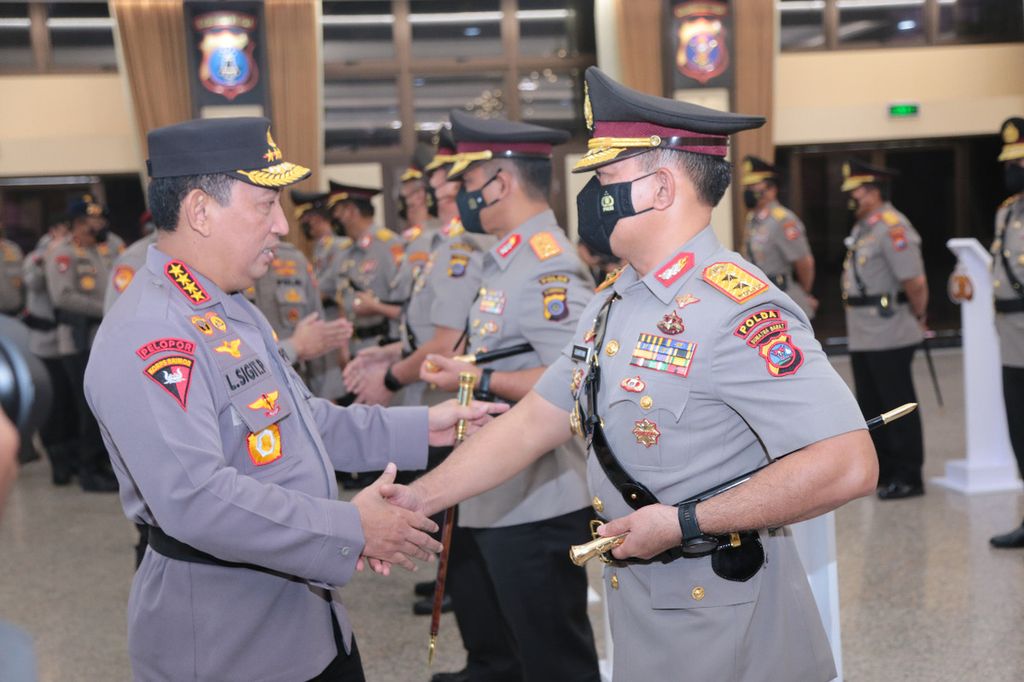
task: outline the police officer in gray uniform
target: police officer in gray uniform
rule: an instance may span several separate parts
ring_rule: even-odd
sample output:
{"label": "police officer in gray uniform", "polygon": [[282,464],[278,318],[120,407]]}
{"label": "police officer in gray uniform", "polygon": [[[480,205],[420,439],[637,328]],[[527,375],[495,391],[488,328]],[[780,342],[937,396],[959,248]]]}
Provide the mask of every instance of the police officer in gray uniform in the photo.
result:
{"label": "police officer in gray uniform", "polygon": [[139,221],[142,236],[123,251],[114,262],[104,296],[104,312],[108,311],[118,297],[127,287],[133,278],[135,273],[145,262],[148,247],[156,241],[156,233],[152,221],[152,214],[147,210],[140,217]]}
{"label": "police officer in gray uniform", "polygon": [[[888,199],[893,172],[852,159],[844,165],[842,191],[846,193],[857,221],[847,239],[847,251],[842,278],[842,288],[852,369],[857,399],[865,417],[869,418],[903,404],[917,401],[911,371],[913,355],[924,338],[928,292],[921,252],[921,238],[904,215],[895,209]],[[888,427],[871,433],[879,459],[879,498],[885,500],[916,496],[924,493],[922,473],[925,452],[919,409]]]}
{"label": "police officer in gray uniform", "polygon": [[319,289],[319,295],[326,319],[331,320],[346,316],[347,307],[351,305],[351,296],[344,296],[350,288],[347,276],[344,271],[348,250],[352,244],[352,239],[335,234],[327,205],[328,193],[310,193],[292,189],[291,196],[294,206],[294,215],[307,239],[314,241],[314,273]]}
{"label": "police officer in gray uniform", "polygon": [[269,271],[250,288],[245,290],[245,294],[264,315],[279,338],[280,346],[289,361],[293,364],[314,395],[334,401],[343,395],[344,391],[337,351],[348,343],[352,329],[350,323],[343,318],[325,321],[312,267],[299,249],[290,243],[282,241],[278,246]]}
{"label": "police officer in gray uniform", "polygon": [[[463,181],[456,200],[464,228],[471,233],[488,232],[497,242],[483,256],[480,291],[469,313],[467,352],[473,354],[528,344],[525,352],[483,365],[471,365],[440,355],[429,355],[420,373],[423,380],[454,392],[461,371],[477,374],[477,396],[491,396],[512,403],[522,399],[569,341],[582,311],[592,296],[592,280],[549,207],[552,147],[568,140],[568,133],[525,123],[481,119],[456,109],[450,117],[458,153],[448,175]],[[579,443],[560,444],[503,485],[459,504],[459,525],[469,529],[493,588],[497,603],[492,603],[486,591],[477,595],[474,606],[509,627],[519,669],[516,680],[599,680],[594,642],[586,610],[586,572],[565,561],[565,546],[586,533],[591,516],[585,478],[585,458]]]}
{"label": "police officer in gray uniform", "polygon": [[[0,314],[14,316],[21,312],[24,305],[25,294],[22,276],[23,253],[15,243],[0,237]],[[3,235],[3,227],[0,223],[0,235]]]}
{"label": "police officer in gray uniform", "polygon": [[68,212],[71,233],[69,239],[57,244],[47,257],[45,275],[49,296],[55,311],[58,350],[74,393],[78,423],[78,439],[73,456],[82,490],[94,492],[114,492],[118,488],[111,474],[96,421],[85,401],[83,378],[93,339],[103,315],[104,294],[114,261],[123,250],[123,242],[111,240],[107,208],[94,200],[93,195],[85,194],[72,200]]}
{"label": "police officer in gray uniform", "polygon": [[[764,119],[721,112],[629,90],[593,67],[587,70],[586,118],[593,137],[577,169],[598,171],[578,197],[581,236],[593,250],[624,257],[630,264],[586,306],[574,337],[529,395],[453,453],[441,466],[395,494],[397,501],[430,511],[498,484],[571,435],[569,414],[592,446],[587,470],[595,509],[607,523],[597,530],[603,536],[627,533],[603,572],[614,648],[613,680],[826,681],[836,677],[829,646],[786,523],[813,517],[874,489],[877,468],[872,446],[853,396],[828,362],[800,309],[750,264],[720,244],[710,226],[711,212],[727,188],[731,167],[724,160],[729,134],[761,125]],[[697,493],[770,462],[747,482],[705,502],[687,501]]]}
{"label": "police officer in gray uniform", "polygon": [[[346,584],[366,557],[377,570],[386,570],[381,560],[412,567],[411,557],[426,558],[440,546],[426,535],[437,527],[424,516],[386,504],[375,485],[349,502],[338,501],[334,468],[384,468],[388,459],[411,469],[425,465],[427,443],[450,442],[457,417],[481,421],[488,406],[459,407],[452,402],[433,408],[341,408],[313,397],[283,356],[266,319],[239,293],[265,274],[288,227],[279,202],[279,189],[308,176],[309,170],[284,160],[264,118],[199,119],[149,132],[149,201],[160,235],[142,268],[101,325],[86,376],[87,399],[100,420],[121,487],[125,515],[150,527],[150,547],[134,579],[128,613],[129,649],[135,679],[256,680],[364,680],[349,620],[334,588]],[[395,476],[390,464],[384,478]]]}
{"label": "police officer in gray uniform", "polygon": [[[1024,476],[1024,401],[1024,118],[1014,117],[1004,122],[1001,128],[1002,148],[998,160],[1004,163],[1006,189],[1011,195],[1000,206],[995,219],[995,238],[991,246],[997,332],[999,336],[1003,379],[1003,388],[1010,438],[1020,473]],[[991,538],[991,545],[1001,548],[1024,548],[1024,523],[1012,531]]]}
{"label": "police officer in gray uniform", "polygon": [[743,255],[752,263],[759,267],[779,289],[786,292],[801,308],[809,319],[813,319],[818,303],[817,299],[811,294],[815,271],[814,259],[809,246],[804,225],[791,210],[781,205],[778,200],[778,173],[775,167],[754,156],[746,156],[743,163],[741,180],[744,204],[748,210],[746,221],[746,236]]}
{"label": "police officer in gray uniform", "polygon": [[353,354],[365,347],[387,342],[391,328],[388,318],[381,314],[373,304],[377,302],[402,304],[396,298],[397,293],[393,288],[404,254],[404,244],[397,234],[376,224],[374,218],[375,210],[371,202],[372,197],[380,193],[380,189],[352,186],[330,181],[331,192],[326,202],[333,220],[353,242],[342,265],[342,271],[355,291],[353,295],[353,322],[355,329],[351,347]]}

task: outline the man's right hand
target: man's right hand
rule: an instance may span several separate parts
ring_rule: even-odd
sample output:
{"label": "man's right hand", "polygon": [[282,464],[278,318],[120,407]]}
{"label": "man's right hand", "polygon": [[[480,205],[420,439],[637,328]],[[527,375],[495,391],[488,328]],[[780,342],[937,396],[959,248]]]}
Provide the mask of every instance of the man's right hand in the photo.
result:
{"label": "man's right hand", "polygon": [[394,463],[389,463],[384,472],[374,483],[361,491],[352,499],[352,503],[358,508],[366,545],[361,553],[373,563],[380,562],[384,565],[397,564],[411,571],[418,570],[412,558],[429,561],[441,551],[442,545],[427,534],[438,531],[437,524],[421,513],[401,507],[401,499],[385,499],[382,495],[382,488],[386,485],[388,490],[392,490],[397,468]]}
{"label": "man's right hand", "polygon": [[321,319],[319,312],[313,312],[308,315],[298,322],[294,332],[290,339],[296,351],[299,360],[310,360],[333,350],[337,350],[346,344],[353,332],[351,323],[343,318],[327,322]]}

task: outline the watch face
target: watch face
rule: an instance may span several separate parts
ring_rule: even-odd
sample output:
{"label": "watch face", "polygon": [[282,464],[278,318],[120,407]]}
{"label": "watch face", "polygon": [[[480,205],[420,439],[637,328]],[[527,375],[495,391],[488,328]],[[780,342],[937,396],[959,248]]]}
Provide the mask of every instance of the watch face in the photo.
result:
{"label": "watch face", "polygon": [[717,548],[718,544],[717,538],[710,536],[703,535],[683,541],[682,550],[683,555],[687,557],[698,557],[705,556],[712,553]]}

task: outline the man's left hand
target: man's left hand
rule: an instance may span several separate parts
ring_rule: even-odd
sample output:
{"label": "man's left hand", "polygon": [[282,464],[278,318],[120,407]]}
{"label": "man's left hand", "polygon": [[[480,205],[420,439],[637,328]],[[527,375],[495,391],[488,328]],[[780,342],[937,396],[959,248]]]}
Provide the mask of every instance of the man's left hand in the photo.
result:
{"label": "man's left hand", "polygon": [[467,423],[467,435],[471,434],[492,419],[492,415],[498,415],[510,409],[508,404],[475,401],[469,406],[462,406],[452,399],[429,408],[428,413],[429,434],[428,441],[431,446],[446,446],[454,444],[456,423],[461,419],[465,419]]}
{"label": "man's left hand", "polygon": [[598,528],[598,534],[604,537],[628,533],[623,544],[613,550],[612,555],[619,560],[633,557],[649,559],[670,548],[679,546],[682,542],[682,534],[678,519],[678,510],[674,507],[662,504],[647,505],[628,515],[604,524]]}

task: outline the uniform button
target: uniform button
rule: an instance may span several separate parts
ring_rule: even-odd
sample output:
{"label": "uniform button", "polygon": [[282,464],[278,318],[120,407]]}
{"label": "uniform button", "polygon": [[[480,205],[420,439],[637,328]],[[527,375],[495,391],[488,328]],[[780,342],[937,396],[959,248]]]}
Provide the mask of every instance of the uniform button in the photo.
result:
{"label": "uniform button", "polygon": [[348,557],[351,552],[351,548],[347,546],[343,546],[340,550],[340,554],[343,556]]}
{"label": "uniform button", "polygon": [[653,400],[650,396],[646,395],[640,399],[639,403],[642,408],[649,411],[653,405]]}
{"label": "uniform button", "polygon": [[592,505],[596,512],[600,513],[604,510],[603,502],[598,496],[594,496],[592,501]]}
{"label": "uniform button", "polygon": [[696,601],[700,601],[704,598],[705,594],[704,588],[700,586],[697,586],[692,589],[691,593],[691,597]]}
{"label": "uniform button", "polygon": [[619,580],[616,574],[611,575],[610,584],[612,589],[619,590]]}
{"label": "uniform button", "polygon": [[620,346],[619,342],[615,340],[611,340],[606,344],[605,349],[605,353],[609,356],[614,356],[619,350]]}
{"label": "uniform button", "polygon": [[1001,282],[1000,280],[995,280],[993,281],[993,285],[996,289],[997,288],[1000,286]]}

